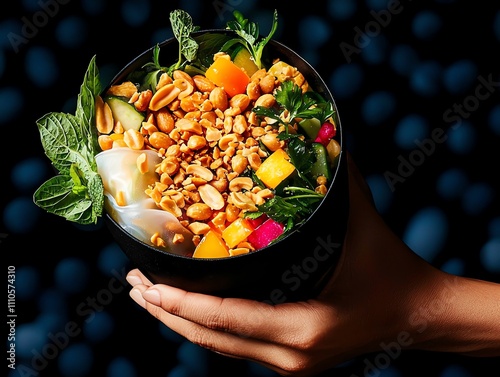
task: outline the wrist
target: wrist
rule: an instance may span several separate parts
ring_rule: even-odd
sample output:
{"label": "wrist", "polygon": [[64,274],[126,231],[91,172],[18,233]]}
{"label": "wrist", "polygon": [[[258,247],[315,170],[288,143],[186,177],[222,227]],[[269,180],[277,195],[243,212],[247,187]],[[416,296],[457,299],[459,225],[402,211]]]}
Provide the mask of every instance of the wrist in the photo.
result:
{"label": "wrist", "polygon": [[407,315],[408,325],[411,330],[413,342],[409,348],[433,351],[449,352],[480,356],[500,356],[500,285],[488,282],[451,275],[439,271],[434,278],[432,288],[428,289],[426,297],[418,301],[418,305],[414,305]]}

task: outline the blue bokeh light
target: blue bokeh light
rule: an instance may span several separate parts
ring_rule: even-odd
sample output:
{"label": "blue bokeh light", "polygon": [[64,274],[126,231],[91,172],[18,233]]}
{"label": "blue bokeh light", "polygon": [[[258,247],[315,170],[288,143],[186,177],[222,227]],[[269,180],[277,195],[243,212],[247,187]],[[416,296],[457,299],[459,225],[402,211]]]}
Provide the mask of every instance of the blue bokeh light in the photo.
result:
{"label": "blue bokeh light", "polygon": [[121,6],[121,14],[125,22],[129,24],[132,27],[138,27],[144,24],[150,16],[151,8],[151,3],[147,0],[124,0]]}
{"label": "blue bokeh light", "polygon": [[3,75],[5,70],[6,62],[5,53],[3,49],[0,49],[0,79]]}
{"label": "blue bokeh light", "polygon": [[18,234],[24,234],[33,230],[36,225],[41,214],[41,210],[34,204],[31,197],[20,196],[10,201],[5,207],[3,214],[3,219],[5,226],[10,232]]}
{"label": "blue bokeh light", "polygon": [[107,3],[101,0],[82,0],[81,2],[83,10],[90,15],[97,15],[103,12],[105,8],[106,4]]}
{"label": "blue bokeh light", "polygon": [[459,365],[452,364],[447,366],[440,372],[442,373],[438,376],[441,377],[473,377],[467,370],[467,369],[460,365]]}
{"label": "blue bokeh light", "polygon": [[500,40],[500,10],[498,10],[494,19],[493,27],[494,33],[499,42]]}
{"label": "blue bokeh light", "polygon": [[417,13],[414,18],[412,24],[412,29],[413,33],[416,37],[420,39],[427,40],[434,37],[438,34],[442,27],[442,21],[440,16],[436,12],[427,10],[424,10]]}
{"label": "blue bokeh light", "polygon": [[350,0],[330,0],[327,7],[329,15],[335,20],[344,20],[348,19],[353,16],[357,9],[357,2]]}
{"label": "blue bokeh light", "polygon": [[185,341],[185,338],[168,327],[161,322],[160,321],[158,325],[159,327],[159,333],[166,339],[171,342],[178,344],[180,344]]}
{"label": "blue bokeh light", "polygon": [[80,258],[72,257],[68,257],[59,261],[54,270],[54,280],[58,287],[64,292],[71,294],[81,292],[87,285],[90,278],[89,273],[89,268],[86,262]]}
{"label": "blue bokeh light", "polygon": [[48,338],[46,333],[45,328],[34,322],[28,322],[16,326],[16,356],[21,358],[26,359],[34,357],[33,351],[40,352],[47,342]]}
{"label": "blue bokeh light", "polygon": [[129,265],[129,260],[117,243],[113,242],[103,247],[98,257],[97,262],[99,269],[103,275],[112,277],[114,272],[121,271]]}
{"label": "blue bokeh light", "polygon": [[388,2],[385,0],[365,0],[366,2],[366,6],[371,10],[375,11],[386,10],[388,6]]}
{"label": "blue bokeh light", "polygon": [[0,21],[0,48],[6,52],[12,50],[18,52],[23,48],[26,43],[26,38],[22,36],[22,29],[23,25],[19,19],[9,18],[5,18]]}
{"label": "blue bokeh light", "polygon": [[393,47],[390,53],[389,61],[392,69],[399,74],[403,76],[409,76],[418,65],[420,60],[418,54],[414,48],[410,45],[406,44],[398,44]]}
{"label": "blue bokeh light", "polygon": [[358,63],[353,63],[349,64],[345,64],[341,65],[335,70],[330,78],[329,83],[334,97],[342,99],[348,98],[352,96],[360,89],[364,76],[363,68]]}
{"label": "blue bokeh light", "polygon": [[410,86],[413,91],[418,94],[427,97],[432,97],[438,94],[442,86],[441,82],[442,72],[442,65],[436,61],[425,61],[418,64],[412,72],[410,78]]}
{"label": "blue bokeh light", "polygon": [[394,142],[398,147],[409,150],[412,149],[417,148],[416,140],[420,142],[428,137],[430,128],[427,120],[422,115],[415,113],[404,116],[397,124],[394,133]]}
{"label": "blue bokeh light", "polygon": [[362,113],[364,122],[370,126],[380,126],[392,116],[396,109],[396,99],[393,93],[389,91],[381,90],[372,93],[366,96],[362,104]]}
{"label": "blue bokeh light", "polygon": [[59,43],[63,46],[67,48],[76,48],[82,45],[86,41],[87,33],[87,25],[83,18],[75,16],[63,18],[58,25],[55,33]]}
{"label": "blue bokeh light", "polygon": [[456,199],[461,197],[465,191],[469,183],[469,180],[467,174],[463,169],[459,168],[451,168],[442,172],[439,176],[436,182],[436,190],[440,197],[447,200],[451,200]]}
{"label": "blue bokeh light", "polygon": [[456,154],[461,155],[469,154],[475,149],[477,141],[477,132],[474,126],[468,121],[462,121],[461,125],[453,129],[448,133],[448,137],[446,143],[450,150]]}
{"label": "blue bokeh light", "polygon": [[384,35],[379,35],[375,38],[372,38],[369,44],[362,48],[361,52],[361,56],[365,63],[372,65],[380,64],[384,62],[387,58],[389,54],[389,43],[387,39]]}
{"label": "blue bokeh light", "polygon": [[491,110],[489,114],[488,120],[488,124],[490,128],[496,135],[500,136],[500,105],[495,105]]}
{"label": "blue bokeh light", "polygon": [[490,221],[488,225],[488,233],[491,238],[500,238],[500,216],[497,216],[490,220]]}
{"label": "blue bokeh light", "polygon": [[[177,357],[180,363],[188,368],[192,372],[199,376],[205,376],[208,370],[207,366],[208,360],[208,350],[202,347],[190,342],[186,340],[180,344],[177,350]],[[197,360],[197,362],[193,364],[192,360]]]}
{"label": "blue bokeh light", "polygon": [[26,54],[25,65],[26,74],[33,84],[41,88],[47,88],[54,84],[59,76],[59,67],[53,50],[45,47],[31,47]]}
{"label": "blue bokeh light", "polygon": [[115,323],[113,318],[108,312],[104,311],[96,311],[93,316],[89,317],[83,326],[83,332],[87,340],[93,343],[101,342],[109,338],[113,332],[115,327]]}
{"label": "blue bokeh light", "polygon": [[481,249],[480,252],[480,257],[483,267],[487,270],[493,273],[500,273],[500,235],[499,237],[493,238],[487,241]]}
{"label": "blue bokeh light", "polygon": [[19,162],[12,168],[11,175],[11,180],[15,187],[19,192],[33,194],[36,188],[42,184],[47,178],[49,174],[49,168],[45,160],[39,157],[30,157]]}
{"label": "blue bokeh light", "polygon": [[40,283],[40,273],[38,269],[34,266],[30,265],[26,265],[18,268],[16,272],[16,298],[20,300],[28,300],[34,298],[39,291]]}
{"label": "blue bokeh light", "polygon": [[137,368],[132,362],[132,361],[125,357],[120,356],[112,359],[108,364],[105,377],[134,377],[138,376]]}
{"label": "blue bokeh light", "polygon": [[431,263],[441,250],[447,238],[449,225],[447,217],[441,208],[435,207],[427,207],[416,212],[411,218],[407,225],[403,236],[403,240],[411,249],[425,260]]}
{"label": "blue bokeh light", "polygon": [[474,83],[475,83],[478,70],[476,63],[470,59],[462,59],[453,63],[444,69],[443,74],[443,83],[445,88],[452,94],[463,94],[470,90]]}
{"label": "blue bokeh light", "polygon": [[477,182],[469,185],[466,189],[462,198],[462,207],[464,210],[464,212],[470,215],[478,215],[484,211],[489,207],[493,200],[495,196],[495,192],[489,183],[483,182]]}
{"label": "blue bokeh light", "polygon": [[45,288],[38,298],[38,306],[40,311],[46,313],[54,313],[60,315],[67,312],[66,299],[65,293],[58,289],[50,287],[52,288]]}
{"label": "blue bokeh light", "polygon": [[73,343],[62,350],[57,360],[58,364],[59,370],[63,377],[83,377],[88,375],[92,368],[94,360],[94,355],[91,347],[85,343]]}
{"label": "blue bokeh light", "polygon": [[452,274],[460,276],[464,274],[465,270],[465,263],[462,259],[458,258],[451,258],[441,265],[441,270],[450,274]]}
{"label": "blue bokeh light", "polygon": [[326,22],[325,18],[311,15],[303,18],[298,26],[299,30],[299,42],[304,46],[308,46],[309,49],[314,49],[319,47],[323,45],[331,36],[332,31],[330,25]]}
{"label": "blue bokeh light", "polygon": [[18,88],[9,86],[0,88],[0,124],[6,123],[14,119],[20,112],[24,105],[24,97],[20,89]]}

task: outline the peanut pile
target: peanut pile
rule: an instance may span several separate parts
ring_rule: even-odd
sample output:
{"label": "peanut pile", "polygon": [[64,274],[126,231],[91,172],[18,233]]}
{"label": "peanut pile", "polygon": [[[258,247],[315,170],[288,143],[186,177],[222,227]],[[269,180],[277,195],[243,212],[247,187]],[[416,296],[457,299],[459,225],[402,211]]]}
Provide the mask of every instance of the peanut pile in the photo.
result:
{"label": "peanut pile", "polygon": [[[262,69],[253,74],[244,94],[238,94],[229,98],[223,88],[216,86],[202,74],[192,76],[181,70],[174,71],[172,77],[163,72],[154,94],[151,90],[138,91],[136,85],[129,81],[111,86],[106,94],[124,97],[139,111],[147,115],[139,130],[129,129],[125,131],[120,123],[114,120],[109,106],[99,97],[96,102],[96,123],[99,134],[98,142],[102,150],[120,147],[126,147],[138,150],[149,149],[156,151],[162,158],[162,162],[155,167],[159,180],[145,191],[158,207],[173,214],[187,228],[194,234],[195,246],[210,229],[209,221],[214,226],[222,227],[234,221],[246,211],[256,211],[258,206],[273,196],[273,191],[255,185],[248,172],[257,169],[269,153],[283,147],[283,142],[276,138],[281,129],[256,116],[251,110],[256,106],[272,107],[275,103],[273,93],[283,80],[292,80],[304,90],[308,90],[308,84],[303,75],[295,68],[282,62],[276,62],[271,70]],[[230,250],[231,255],[247,253],[254,249],[247,241]],[[166,242],[155,233],[150,240],[156,246],[164,246]],[[141,155],[136,162],[142,173],[146,166],[146,155]],[[318,190],[326,194],[325,180],[318,182]],[[229,59],[229,55],[217,54],[214,59]],[[176,235],[173,242],[183,242],[183,235]],[[116,199],[119,205],[126,205],[119,195]],[[259,148],[261,142],[267,150]],[[288,132],[297,132],[293,128]]]}

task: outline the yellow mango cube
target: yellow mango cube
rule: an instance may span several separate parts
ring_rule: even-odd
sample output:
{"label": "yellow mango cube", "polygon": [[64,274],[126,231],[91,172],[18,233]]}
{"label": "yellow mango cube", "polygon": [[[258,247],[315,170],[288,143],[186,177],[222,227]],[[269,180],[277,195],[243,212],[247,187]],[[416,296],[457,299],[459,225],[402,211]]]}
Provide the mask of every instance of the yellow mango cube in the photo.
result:
{"label": "yellow mango cube", "polygon": [[248,220],[243,218],[238,218],[223,230],[222,237],[226,243],[229,248],[233,248],[243,241],[253,232],[253,228]]}
{"label": "yellow mango cube", "polygon": [[223,258],[229,256],[228,248],[225,243],[215,231],[210,230],[203,238],[196,248],[193,254],[193,258]]}
{"label": "yellow mango cube", "polygon": [[278,149],[265,159],[255,173],[260,180],[269,188],[273,189],[278,186],[281,182],[294,172],[295,168],[289,161],[289,157],[286,152],[282,149]]}

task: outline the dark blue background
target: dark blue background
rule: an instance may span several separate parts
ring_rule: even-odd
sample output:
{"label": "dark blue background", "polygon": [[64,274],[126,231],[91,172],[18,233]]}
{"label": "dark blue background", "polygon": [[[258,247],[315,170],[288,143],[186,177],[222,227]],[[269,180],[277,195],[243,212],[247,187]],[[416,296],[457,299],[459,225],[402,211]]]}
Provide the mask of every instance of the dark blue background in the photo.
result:
{"label": "dark blue background", "polygon": [[[184,8],[202,28],[221,27],[231,18],[231,10],[239,9],[249,18],[260,23],[263,35],[269,31],[272,11],[277,8],[281,19],[275,38],[302,54],[323,77],[335,96],[348,146],[372,188],[378,208],[392,228],[422,257],[445,271],[476,278],[500,281],[500,216],[498,191],[500,127],[500,12],[495,2],[451,1],[329,0],[296,4],[274,1],[172,1],[24,0],[9,4],[12,10],[0,16],[0,110],[2,186],[1,195],[0,251],[16,271],[16,369],[8,376],[166,376],[271,376],[275,375],[254,364],[218,356],[184,341],[142,310],[127,296],[129,288],[123,278],[130,266],[103,226],[79,227],[43,212],[32,203],[32,192],[54,172],[43,154],[35,121],[45,113],[55,111],[73,112],[83,75],[92,56],[96,55],[104,85],[135,56],[171,35],[168,17],[170,10]],[[407,351],[396,357],[381,358],[379,353],[368,355],[324,374],[330,376],[392,376],[461,377],[498,375],[499,360],[467,358],[455,355]],[[496,372],[485,372],[485,367],[496,368]],[[483,80],[494,82],[487,88]],[[440,131],[440,138],[429,141]]]}

